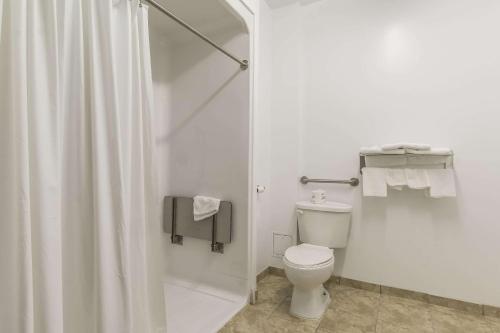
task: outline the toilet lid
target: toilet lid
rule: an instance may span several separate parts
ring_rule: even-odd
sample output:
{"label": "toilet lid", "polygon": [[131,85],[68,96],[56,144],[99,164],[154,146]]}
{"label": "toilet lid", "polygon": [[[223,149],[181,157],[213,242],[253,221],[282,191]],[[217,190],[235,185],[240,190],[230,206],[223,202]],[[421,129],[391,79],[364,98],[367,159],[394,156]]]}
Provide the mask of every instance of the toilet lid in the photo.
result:
{"label": "toilet lid", "polygon": [[343,213],[347,213],[352,212],[352,206],[347,204],[335,202],[325,201],[327,202],[315,204],[310,201],[301,201],[296,203],[296,207],[299,209],[310,210],[330,212]]}
{"label": "toilet lid", "polygon": [[312,266],[321,264],[330,261],[333,257],[333,251],[327,247],[319,246],[304,243],[297,246],[293,246],[287,249],[284,255],[285,259],[292,263],[296,265],[305,266]]}

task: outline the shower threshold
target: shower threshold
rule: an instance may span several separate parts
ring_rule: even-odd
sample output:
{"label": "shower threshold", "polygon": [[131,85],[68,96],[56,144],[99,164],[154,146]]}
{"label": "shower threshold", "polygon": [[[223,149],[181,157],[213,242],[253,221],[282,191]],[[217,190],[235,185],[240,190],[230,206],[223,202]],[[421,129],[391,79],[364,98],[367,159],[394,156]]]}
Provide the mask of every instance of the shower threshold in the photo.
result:
{"label": "shower threshold", "polygon": [[167,332],[184,333],[217,333],[235,314],[241,310],[246,303],[246,299],[242,296],[234,297],[219,296],[169,282],[165,282],[165,288],[167,327]]}

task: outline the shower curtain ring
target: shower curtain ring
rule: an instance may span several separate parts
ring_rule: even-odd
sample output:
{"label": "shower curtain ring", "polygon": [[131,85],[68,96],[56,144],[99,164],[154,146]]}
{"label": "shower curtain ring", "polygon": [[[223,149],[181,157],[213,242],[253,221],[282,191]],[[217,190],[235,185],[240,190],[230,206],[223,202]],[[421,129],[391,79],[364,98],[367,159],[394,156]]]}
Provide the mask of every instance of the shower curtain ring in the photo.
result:
{"label": "shower curtain ring", "polygon": [[142,6],[142,0],[139,0],[139,8],[143,7]]}

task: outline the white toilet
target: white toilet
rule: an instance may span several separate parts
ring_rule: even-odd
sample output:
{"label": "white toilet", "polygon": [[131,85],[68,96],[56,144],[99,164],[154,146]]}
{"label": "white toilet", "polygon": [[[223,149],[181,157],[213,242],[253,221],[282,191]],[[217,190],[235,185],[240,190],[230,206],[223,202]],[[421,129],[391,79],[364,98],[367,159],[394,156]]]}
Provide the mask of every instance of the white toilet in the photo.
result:
{"label": "white toilet", "polygon": [[320,318],[330,302],[330,295],[323,285],[332,275],[334,264],[334,248],[344,248],[347,242],[352,206],[346,204],[334,202],[326,202],[318,204],[306,201],[296,203],[296,210],[298,218],[299,237],[302,244],[288,248],[285,252],[283,259],[286,276],[293,285],[293,291],[290,312],[294,316],[302,318]]}

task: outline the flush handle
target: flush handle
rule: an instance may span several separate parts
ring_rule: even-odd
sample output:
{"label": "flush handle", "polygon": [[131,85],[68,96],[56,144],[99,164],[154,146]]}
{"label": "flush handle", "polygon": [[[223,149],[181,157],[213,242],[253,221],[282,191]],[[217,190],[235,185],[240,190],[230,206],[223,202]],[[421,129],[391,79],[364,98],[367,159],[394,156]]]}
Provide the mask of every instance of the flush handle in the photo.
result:
{"label": "flush handle", "polygon": [[303,210],[297,209],[296,212],[298,215],[303,215],[304,211],[303,213]]}

